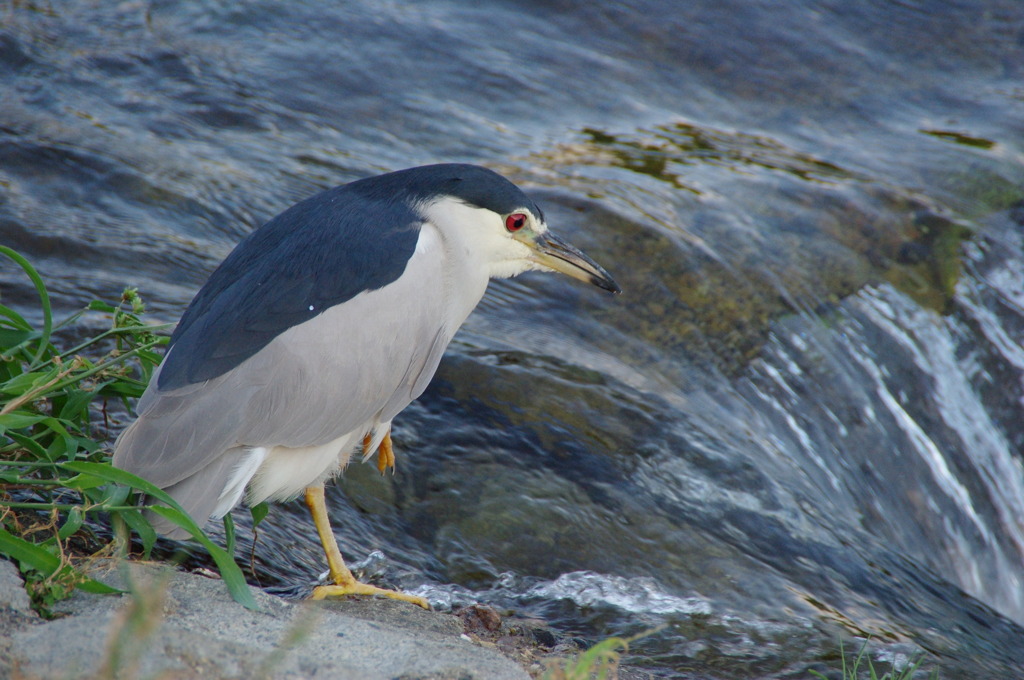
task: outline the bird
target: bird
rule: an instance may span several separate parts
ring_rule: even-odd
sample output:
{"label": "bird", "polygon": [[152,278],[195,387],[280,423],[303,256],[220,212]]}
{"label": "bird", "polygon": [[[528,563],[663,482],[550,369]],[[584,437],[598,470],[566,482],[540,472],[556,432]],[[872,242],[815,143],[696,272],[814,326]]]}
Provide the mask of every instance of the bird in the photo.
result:
{"label": "bird", "polygon": [[[540,207],[511,181],[484,166],[445,162],[391,172],[333,187],[296,203],[243,238],[200,288],[172,333],[165,355],[136,406],[136,418],[116,440],[112,464],[162,488],[201,526],[228,513],[242,502],[287,501],[304,494],[328,562],[330,583],[313,588],[313,599],[351,595],[380,595],[430,608],[424,598],[358,582],[344,563],[326,511],[324,484],[345,469],[354,454],[368,461],[376,451],[380,471],[394,467],[391,421],[425,390],[453,336],[485,294],[489,281],[533,270],[560,272],[614,294],[622,289],[600,265],[549,230]],[[155,513],[147,513],[155,529],[170,538],[186,538],[188,532]]]}

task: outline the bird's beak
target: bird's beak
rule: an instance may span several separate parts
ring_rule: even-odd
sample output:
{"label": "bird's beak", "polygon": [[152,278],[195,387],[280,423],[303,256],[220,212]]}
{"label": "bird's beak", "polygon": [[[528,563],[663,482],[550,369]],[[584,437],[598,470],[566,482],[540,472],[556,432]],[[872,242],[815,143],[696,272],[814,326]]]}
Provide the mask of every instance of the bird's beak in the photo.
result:
{"label": "bird's beak", "polygon": [[621,293],[621,288],[603,268],[578,249],[549,232],[543,232],[526,244],[532,249],[530,260],[547,268],[562,273],[579,280],[590,283],[614,294]]}

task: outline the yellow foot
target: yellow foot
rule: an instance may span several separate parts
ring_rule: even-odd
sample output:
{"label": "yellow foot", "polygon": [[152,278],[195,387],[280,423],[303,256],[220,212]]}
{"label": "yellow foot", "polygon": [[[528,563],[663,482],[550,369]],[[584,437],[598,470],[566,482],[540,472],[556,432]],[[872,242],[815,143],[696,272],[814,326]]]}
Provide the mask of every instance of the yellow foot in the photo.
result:
{"label": "yellow foot", "polygon": [[379,472],[383,475],[388,468],[395,469],[395,457],[389,428],[378,448],[378,460],[377,465]]}
{"label": "yellow foot", "polygon": [[[377,453],[378,455],[377,466],[380,473],[384,474],[388,468],[395,469],[395,458],[389,425],[388,430],[378,447]],[[370,452],[369,448],[372,441],[372,432],[364,436],[363,445],[363,450],[364,456],[369,456]]]}
{"label": "yellow foot", "polygon": [[377,595],[412,603],[430,611],[430,604],[423,598],[358,582],[353,582],[345,585],[326,585],[313,588],[312,600],[321,600],[327,598],[341,597],[347,595]]}

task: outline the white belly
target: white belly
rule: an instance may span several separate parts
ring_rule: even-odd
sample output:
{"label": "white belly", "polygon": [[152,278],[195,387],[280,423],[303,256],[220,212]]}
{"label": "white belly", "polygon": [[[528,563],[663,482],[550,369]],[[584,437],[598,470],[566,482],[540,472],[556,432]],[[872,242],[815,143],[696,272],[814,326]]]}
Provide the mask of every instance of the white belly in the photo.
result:
{"label": "white belly", "polygon": [[308,486],[322,483],[340,472],[348,465],[354,447],[362,442],[362,437],[356,431],[322,445],[296,448],[280,446],[269,447],[253,447],[231,475],[222,492],[212,517],[222,517],[238,503],[244,490],[248,487],[247,502],[250,506],[266,501],[285,501],[296,497]]}
{"label": "white belly", "polygon": [[269,449],[264,460],[250,481],[247,502],[251,505],[267,500],[281,501],[293,498],[309,486],[322,483],[340,472],[346,467],[357,444],[362,444],[361,430],[319,446],[295,448],[276,446]]}

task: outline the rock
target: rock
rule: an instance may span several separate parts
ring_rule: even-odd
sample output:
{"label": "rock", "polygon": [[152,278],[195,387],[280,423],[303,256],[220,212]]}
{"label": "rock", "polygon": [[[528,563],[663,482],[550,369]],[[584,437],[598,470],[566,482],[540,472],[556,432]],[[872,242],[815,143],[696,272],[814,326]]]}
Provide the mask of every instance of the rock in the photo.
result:
{"label": "rock", "polygon": [[492,608],[484,605],[474,604],[454,612],[462,621],[466,632],[474,633],[487,632],[494,632],[501,628],[502,620],[501,616]]}
{"label": "rock", "polygon": [[0,560],[0,608],[30,616],[34,616],[28,595],[25,590],[25,584],[17,567],[11,562],[4,560]]}
{"label": "rock", "polygon": [[31,608],[22,578],[16,566],[11,562],[0,559],[0,679],[12,676],[12,670],[5,666],[5,660],[11,659],[13,648],[12,637],[15,632],[22,630],[40,621],[39,617]]}
{"label": "rock", "polygon": [[29,610],[17,570],[10,563],[0,561],[0,629],[9,643],[0,655],[0,677],[60,678],[123,677],[324,679],[339,680],[449,680],[529,680],[522,667],[493,650],[477,645],[462,634],[462,623],[453,615],[424,611],[411,604],[387,600],[349,600],[324,603],[286,601],[261,592],[253,592],[261,610],[250,612],[230,599],[222,582],[160,567],[122,563],[114,573],[99,574],[100,580],[128,586],[133,594],[121,596],[98,596],[79,592],[54,609],[65,616],[45,622]]}

